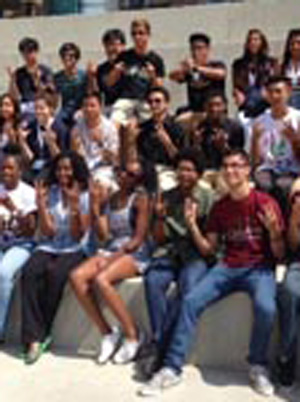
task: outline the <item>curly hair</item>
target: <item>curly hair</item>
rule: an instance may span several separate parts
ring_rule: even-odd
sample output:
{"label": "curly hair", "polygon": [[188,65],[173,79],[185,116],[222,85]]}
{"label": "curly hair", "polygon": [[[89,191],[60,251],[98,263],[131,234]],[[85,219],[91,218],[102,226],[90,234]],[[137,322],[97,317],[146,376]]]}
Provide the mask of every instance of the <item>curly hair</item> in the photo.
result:
{"label": "curly hair", "polygon": [[89,176],[89,171],[86,163],[83,157],[74,151],[68,150],[61,153],[54,158],[50,164],[48,174],[45,181],[46,181],[47,185],[51,186],[52,185],[57,184],[57,177],[56,172],[58,164],[62,159],[69,159],[71,163],[73,171],[74,180],[78,182],[82,190],[87,190],[88,186]]}

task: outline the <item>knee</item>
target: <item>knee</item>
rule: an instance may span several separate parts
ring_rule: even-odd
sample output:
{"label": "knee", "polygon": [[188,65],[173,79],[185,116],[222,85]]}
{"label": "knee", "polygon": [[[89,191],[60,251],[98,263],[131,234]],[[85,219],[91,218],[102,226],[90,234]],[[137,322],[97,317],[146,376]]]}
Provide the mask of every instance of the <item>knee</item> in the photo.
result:
{"label": "knee", "polygon": [[159,279],[156,271],[152,270],[148,270],[148,271],[144,277],[144,281],[146,290],[150,292],[152,292],[153,289],[157,289],[158,286],[159,288]]}
{"label": "knee", "polygon": [[13,282],[14,274],[12,272],[5,270],[0,266],[0,285],[2,285]]}
{"label": "knee", "polygon": [[257,313],[265,320],[269,321],[269,322],[274,320],[276,313],[277,312],[275,299],[264,299],[266,300],[261,300],[258,302],[257,303],[255,308],[256,312]]}
{"label": "knee", "polygon": [[99,290],[104,290],[110,287],[111,284],[105,272],[103,272],[98,275],[95,280],[95,284],[101,289]]}

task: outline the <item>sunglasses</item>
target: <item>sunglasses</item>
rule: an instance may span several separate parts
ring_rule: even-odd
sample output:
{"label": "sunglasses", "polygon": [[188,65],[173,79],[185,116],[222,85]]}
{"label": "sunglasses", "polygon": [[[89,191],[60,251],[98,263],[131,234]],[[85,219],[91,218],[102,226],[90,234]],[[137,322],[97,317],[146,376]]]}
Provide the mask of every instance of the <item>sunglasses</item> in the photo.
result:
{"label": "sunglasses", "polygon": [[148,98],[148,103],[151,104],[161,104],[163,100],[160,98],[150,98],[149,100]]}

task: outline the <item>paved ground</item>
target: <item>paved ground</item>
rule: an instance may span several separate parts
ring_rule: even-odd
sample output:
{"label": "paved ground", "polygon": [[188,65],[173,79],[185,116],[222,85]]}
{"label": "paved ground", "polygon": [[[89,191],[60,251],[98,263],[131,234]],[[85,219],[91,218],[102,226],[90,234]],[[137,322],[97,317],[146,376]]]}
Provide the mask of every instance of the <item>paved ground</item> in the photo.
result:
{"label": "paved ground", "polygon": [[[136,392],[140,385],[132,379],[134,371],[132,366],[117,367],[110,364],[103,367],[97,366],[91,359],[47,354],[34,366],[28,367],[12,353],[11,354],[0,352],[0,402],[92,402],[96,401],[113,402],[134,402],[144,400],[136,396]],[[252,402],[269,401],[276,402],[281,401],[300,402],[300,397],[299,389],[291,398],[285,398],[278,396],[267,399],[259,396],[248,387],[246,373],[228,372],[209,369],[204,369],[201,374],[195,367],[187,367],[184,374],[185,381],[177,387],[164,393],[159,399],[152,398],[147,400],[166,402]]]}

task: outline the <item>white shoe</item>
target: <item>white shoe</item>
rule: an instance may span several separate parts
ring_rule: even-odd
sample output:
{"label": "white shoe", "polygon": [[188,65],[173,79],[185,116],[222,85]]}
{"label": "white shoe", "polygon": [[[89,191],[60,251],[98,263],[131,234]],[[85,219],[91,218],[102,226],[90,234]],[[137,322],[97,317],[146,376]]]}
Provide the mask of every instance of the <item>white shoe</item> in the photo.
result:
{"label": "white shoe", "polygon": [[177,374],[172,368],[164,367],[156,373],[148,383],[137,392],[139,396],[147,397],[158,396],[165,389],[171,388],[171,387],[175,386],[181,382],[181,375]]}
{"label": "white shoe", "polygon": [[114,356],[113,359],[113,363],[118,364],[125,364],[130,362],[134,360],[137,355],[138,352],[142,343],[142,336],[140,336],[138,340],[130,340],[125,338],[121,346]]}
{"label": "white shoe", "polygon": [[265,396],[272,396],[274,393],[274,387],[269,378],[267,369],[263,366],[258,365],[254,365],[250,367],[249,374],[250,380],[252,384],[254,389],[259,393]]}
{"label": "white shoe", "polygon": [[97,359],[98,364],[103,364],[107,363],[110,358],[112,357],[115,352],[116,351],[121,339],[121,333],[119,328],[117,327],[113,327],[111,333],[107,335],[103,336],[101,344],[101,350],[99,355]]}

